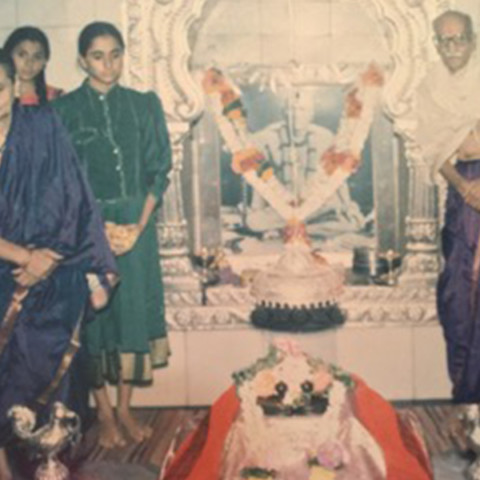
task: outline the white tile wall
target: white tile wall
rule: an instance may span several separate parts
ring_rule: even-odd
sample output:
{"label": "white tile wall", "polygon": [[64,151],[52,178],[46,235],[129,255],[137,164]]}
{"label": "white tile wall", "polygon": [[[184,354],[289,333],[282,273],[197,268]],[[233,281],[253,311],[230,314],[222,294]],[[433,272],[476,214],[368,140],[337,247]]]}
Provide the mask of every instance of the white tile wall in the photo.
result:
{"label": "white tile wall", "polygon": [[66,26],[64,27],[46,27],[44,30],[48,37],[51,45],[51,57],[47,71],[47,79],[49,84],[63,89],[69,91],[75,88],[82,82],[84,75],[77,61],[77,40],[80,28],[72,26]]}
{"label": "white tile wall", "polygon": [[478,0],[459,0],[451,2],[452,8],[457,9],[471,15],[473,21],[477,32],[477,37],[480,30],[480,4]]}
{"label": "white tile wall", "polygon": [[5,27],[9,28],[13,28],[16,24],[17,14],[16,15],[17,9],[17,4],[16,0],[2,0],[0,3],[0,29]]}
{"label": "white tile wall", "polygon": [[342,1],[335,1],[331,2],[332,14],[332,31],[335,36],[352,35],[365,35],[370,36],[374,32],[378,30],[375,20],[370,17],[367,12],[362,6],[362,3],[355,0],[344,0]]}
{"label": "white tile wall", "polygon": [[164,406],[181,405],[195,406],[211,404],[232,382],[231,373],[250,366],[257,359],[266,355],[270,342],[277,338],[291,338],[298,342],[303,351],[315,357],[334,364],[359,376],[376,391],[389,400],[430,399],[450,399],[450,384],[446,369],[445,342],[439,325],[420,327],[405,325],[406,326],[364,327],[343,327],[336,330],[306,334],[276,333],[252,328],[248,329],[220,331],[191,331],[170,333],[173,354],[168,368],[158,370],[155,375],[155,384],[150,388],[135,389],[134,405]]}
{"label": "white tile wall", "polygon": [[274,65],[285,64],[292,59],[293,47],[288,36],[280,34],[266,34],[261,36],[261,60],[262,64],[270,64]]}
{"label": "white tile wall", "polygon": [[260,10],[257,2],[246,1],[233,3],[225,2],[218,3],[206,20],[203,28],[209,35],[222,34],[258,34],[260,26]]}
{"label": "white tile wall", "polygon": [[331,36],[314,36],[300,35],[296,37],[295,48],[295,57],[300,64],[309,64],[313,65],[322,64],[329,64],[336,60],[336,54],[332,48],[332,42],[333,40]]}
{"label": "white tile wall", "polygon": [[94,15],[96,20],[107,20],[112,22],[120,26],[121,22],[121,12],[124,4],[124,0],[94,0]]}
{"label": "white tile wall", "polygon": [[288,4],[285,0],[262,0],[260,4],[260,9],[261,13],[260,20],[261,18],[260,33],[265,34],[280,34],[289,35],[290,27],[294,24],[290,22],[293,20],[289,15]]}
{"label": "white tile wall", "polygon": [[169,332],[169,340],[172,353],[169,360],[169,365],[165,368],[156,369],[154,372],[154,382],[153,387],[135,388],[132,400],[135,405],[140,406],[164,406],[187,405],[187,393],[189,377],[187,366],[187,358],[185,332]]}
{"label": "white tile wall", "polygon": [[[368,62],[375,58],[378,62],[386,62],[388,58],[388,49],[378,26],[362,7],[360,2],[352,0],[244,0],[240,2],[232,2],[224,0],[214,7],[200,30],[198,45],[194,48],[195,64],[208,64],[213,62],[221,66],[229,65],[244,61],[278,64],[284,64],[293,60],[299,63],[318,64],[353,62]],[[261,58],[257,54],[257,48],[261,48]],[[256,39],[261,35],[260,44]]]}
{"label": "white tile wall", "polygon": [[40,26],[71,26],[82,25],[90,21],[94,16],[94,5],[98,0],[17,0],[18,10],[18,24],[28,24]]}
{"label": "white tile wall", "polygon": [[296,6],[294,16],[295,31],[297,35],[321,35],[323,36],[331,34],[331,4],[328,2],[320,2],[304,1],[302,2],[295,2],[294,5]]}
{"label": "white tile wall", "polygon": [[237,330],[235,331],[188,331],[186,337],[186,351],[188,374],[188,399],[189,405],[204,405],[211,404],[226,388],[232,384],[232,373],[249,366],[259,357],[267,353],[263,336],[254,330]]}
{"label": "white tile wall", "polygon": [[209,51],[216,52],[215,60],[217,61],[219,65],[229,65],[246,62],[256,63],[260,63],[260,37],[245,34],[233,35],[215,35],[208,38],[212,40],[209,43]]}
{"label": "white tile wall", "polygon": [[383,327],[379,328],[366,328],[345,328],[340,330],[337,338],[338,346],[338,354],[337,361],[340,367],[359,375],[373,388],[385,397],[396,399],[409,399],[413,397],[413,361],[412,328]]}
{"label": "white tile wall", "polygon": [[446,346],[442,330],[434,326],[420,327],[413,330],[413,356],[415,369],[414,376],[414,398],[448,398],[451,393],[451,386],[448,376],[446,356]]}
{"label": "white tile wall", "polygon": [[362,35],[358,34],[354,35],[346,34],[343,36],[335,36],[332,40],[332,54],[334,57],[334,61],[339,63],[346,62],[369,62],[374,59],[379,63],[387,62],[389,58],[386,46],[385,47],[384,39],[380,38],[375,35]]}

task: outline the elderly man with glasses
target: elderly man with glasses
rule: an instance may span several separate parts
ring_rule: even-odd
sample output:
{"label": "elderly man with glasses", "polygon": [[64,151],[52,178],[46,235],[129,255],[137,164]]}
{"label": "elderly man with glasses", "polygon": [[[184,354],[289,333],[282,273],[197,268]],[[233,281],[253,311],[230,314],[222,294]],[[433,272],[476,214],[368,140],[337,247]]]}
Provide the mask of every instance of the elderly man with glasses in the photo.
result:
{"label": "elderly man with glasses", "polygon": [[445,261],[437,286],[437,307],[447,344],[447,354],[449,374],[453,385],[453,397],[456,402],[471,403],[480,402],[480,284],[479,280],[480,256],[480,66],[475,54],[476,40],[471,17],[461,12],[449,9],[433,21],[435,45],[441,61],[428,72],[418,91],[418,111],[417,140],[424,159],[434,176],[438,173],[446,179],[448,186],[444,226],[442,232],[442,248]]}

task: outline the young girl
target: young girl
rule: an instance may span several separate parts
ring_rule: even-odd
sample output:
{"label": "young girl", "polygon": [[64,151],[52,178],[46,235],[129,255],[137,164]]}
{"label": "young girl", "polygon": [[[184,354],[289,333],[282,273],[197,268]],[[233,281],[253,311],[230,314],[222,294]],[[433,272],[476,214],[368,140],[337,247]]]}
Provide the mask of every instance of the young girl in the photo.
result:
{"label": "young girl", "polygon": [[[149,384],[152,380],[152,368],[166,365],[169,353],[164,317],[163,294],[154,213],[168,184],[167,175],[171,166],[171,150],[161,103],[153,92],[141,93],[118,85],[123,65],[124,41],[116,27],[106,22],[95,22],[86,26],[80,34],[78,43],[79,61],[87,76],[85,82],[76,90],[53,102],[71,135],[76,150],[98,201],[102,208],[110,244],[117,258],[121,281],[111,303],[86,327],[86,342],[89,359],[88,371],[97,406],[100,425],[100,445],[109,448],[125,445],[122,426],[133,440],[141,441],[150,435],[150,429],[139,424],[131,414],[130,405],[132,386]],[[105,382],[118,385],[117,415],[116,419],[105,388]]]}
{"label": "young girl", "polygon": [[30,105],[43,104],[58,97],[63,93],[62,90],[47,85],[45,78],[45,69],[50,56],[50,48],[48,39],[44,32],[35,27],[30,26],[26,26],[15,29],[9,36],[4,45],[4,50],[10,57],[13,60],[16,72],[16,94],[22,104]]}

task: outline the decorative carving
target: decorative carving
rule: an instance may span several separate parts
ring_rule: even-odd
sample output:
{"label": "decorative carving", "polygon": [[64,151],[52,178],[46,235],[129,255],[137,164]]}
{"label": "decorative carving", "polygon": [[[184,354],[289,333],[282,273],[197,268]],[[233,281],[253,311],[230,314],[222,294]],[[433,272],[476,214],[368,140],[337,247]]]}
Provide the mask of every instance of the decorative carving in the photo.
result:
{"label": "decorative carving", "polygon": [[131,87],[142,91],[153,88],[155,84],[152,56],[152,42],[147,40],[150,36],[149,19],[149,12],[151,8],[150,2],[142,0],[128,0],[125,11],[126,39],[127,46],[126,65],[126,72],[127,82]]}
{"label": "decorative carving", "polygon": [[[434,288],[423,286],[408,286],[404,285],[394,288],[379,286],[356,286],[346,287],[345,292],[339,299],[339,307],[346,312],[346,323],[344,328],[351,326],[362,326],[423,325],[438,324],[437,319]],[[212,288],[207,291],[208,303],[206,307],[192,307],[188,299],[177,296],[174,304],[169,304],[167,311],[167,319],[170,330],[218,330],[251,328],[250,321],[250,313],[254,306],[254,301],[247,288],[225,286]]]}
{"label": "decorative carving", "polygon": [[443,1],[427,2],[416,0],[405,2],[401,0],[362,0],[366,7],[372,7],[378,20],[388,18],[384,23],[392,61],[394,66],[392,73],[384,88],[384,108],[393,121],[395,130],[403,139],[409,171],[409,187],[406,254],[402,267],[401,283],[414,282],[430,282],[437,276],[439,268],[438,243],[438,219],[435,187],[431,183],[428,170],[421,156],[420,150],[414,139],[415,119],[412,113],[415,109],[414,92],[425,73],[428,62],[428,49],[431,33],[431,20],[447,6],[448,2]]}
{"label": "decorative carving", "polygon": [[[162,212],[158,224],[158,231],[165,285],[166,291],[191,290],[193,297],[200,287],[188,257],[187,226],[185,219],[180,177],[184,152],[183,140],[189,129],[188,121],[194,117],[191,107],[185,108],[182,104],[187,100],[180,87],[192,80],[186,73],[182,76],[176,67],[180,62],[187,73],[187,63],[183,64],[183,56],[189,54],[187,39],[190,2],[183,0],[126,0],[127,59],[127,81],[131,86],[140,90],[153,90],[159,92],[162,99],[167,117],[172,146],[173,167],[170,176],[170,185],[164,196]],[[188,115],[179,116],[178,112],[188,110]],[[187,101],[188,106],[193,102]],[[176,106],[180,102],[182,107]]]}
{"label": "decorative carving", "polygon": [[[185,264],[178,260],[165,260],[187,255],[187,234],[180,185],[180,171],[184,153],[181,138],[188,132],[191,123],[201,115],[204,107],[203,95],[189,68],[192,52],[190,42],[192,26],[200,19],[208,0],[126,0],[126,21],[128,36],[128,81],[133,87],[143,89],[152,88],[161,93],[174,142],[174,169],[172,173],[172,184],[165,199],[163,223],[160,228],[161,251],[167,272],[181,271]],[[426,182],[426,169],[417,146],[413,141],[414,122],[412,118],[414,92],[424,73],[429,54],[431,19],[452,3],[445,0],[361,0],[362,4],[383,30],[389,48],[391,61],[383,93],[383,107],[394,123],[394,129],[404,141],[406,156],[410,172],[407,230],[407,251],[400,283],[431,281],[438,272],[437,224],[435,191]],[[319,83],[326,82],[349,83],[358,72],[355,65],[342,66],[334,65],[292,66],[287,69],[295,82]],[[237,70],[238,78],[246,78],[248,67],[244,66]],[[374,318],[382,318],[381,314],[375,314]]]}
{"label": "decorative carving", "polygon": [[167,277],[175,277],[188,275],[192,273],[190,261],[183,256],[176,256],[172,255],[167,257],[164,256],[162,260],[162,267],[163,275]]}
{"label": "decorative carving", "polygon": [[410,240],[416,243],[425,243],[431,245],[436,241],[437,237],[438,228],[437,221],[432,218],[407,218],[407,234]]}
{"label": "decorative carving", "polygon": [[274,90],[283,87],[330,84],[350,85],[365,71],[365,64],[344,64],[312,65],[301,65],[290,63],[291,64],[276,66],[268,66],[245,64],[234,65],[226,68],[227,73],[235,82],[238,86],[247,86],[251,84],[253,76],[260,89],[268,87]]}
{"label": "decorative carving", "polygon": [[217,330],[240,329],[251,328],[249,321],[249,309],[244,307],[230,308],[223,306],[221,307],[200,307],[178,308],[169,308],[166,312],[166,318],[170,331],[207,330]]}
{"label": "decorative carving", "polygon": [[191,54],[191,48],[188,41],[189,31],[193,23],[199,19],[206,0],[156,0],[150,12],[152,35],[154,43],[154,54],[157,88],[165,94],[167,98],[166,108],[170,115],[177,121],[191,122],[201,114],[204,108],[204,97],[193,78],[188,67]]}

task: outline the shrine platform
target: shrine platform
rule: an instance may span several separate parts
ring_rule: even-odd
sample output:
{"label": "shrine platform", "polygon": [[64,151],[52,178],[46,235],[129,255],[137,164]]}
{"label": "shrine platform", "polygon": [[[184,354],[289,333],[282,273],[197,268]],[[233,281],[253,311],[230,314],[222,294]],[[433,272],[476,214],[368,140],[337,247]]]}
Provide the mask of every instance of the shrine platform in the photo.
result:
{"label": "shrine platform", "polygon": [[346,323],[340,328],[314,333],[279,333],[257,329],[250,324],[249,315],[255,303],[246,288],[228,286],[212,287],[207,290],[207,306],[198,305],[198,298],[188,293],[176,292],[167,295],[167,316],[172,353],[169,367],[155,371],[154,387],[135,390],[134,403],[139,406],[193,406],[210,405],[231,382],[231,373],[247,366],[265,353],[272,338],[289,336],[294,337],[306,352],[338,365],[361,376],[376,390],[389,400],[449,399],[450,387],[447,375],[444,337],[436,316],[435,293],[433,287],[381,286],[377,285],[357,286],[346,286],[339,303],[346,316]]}

